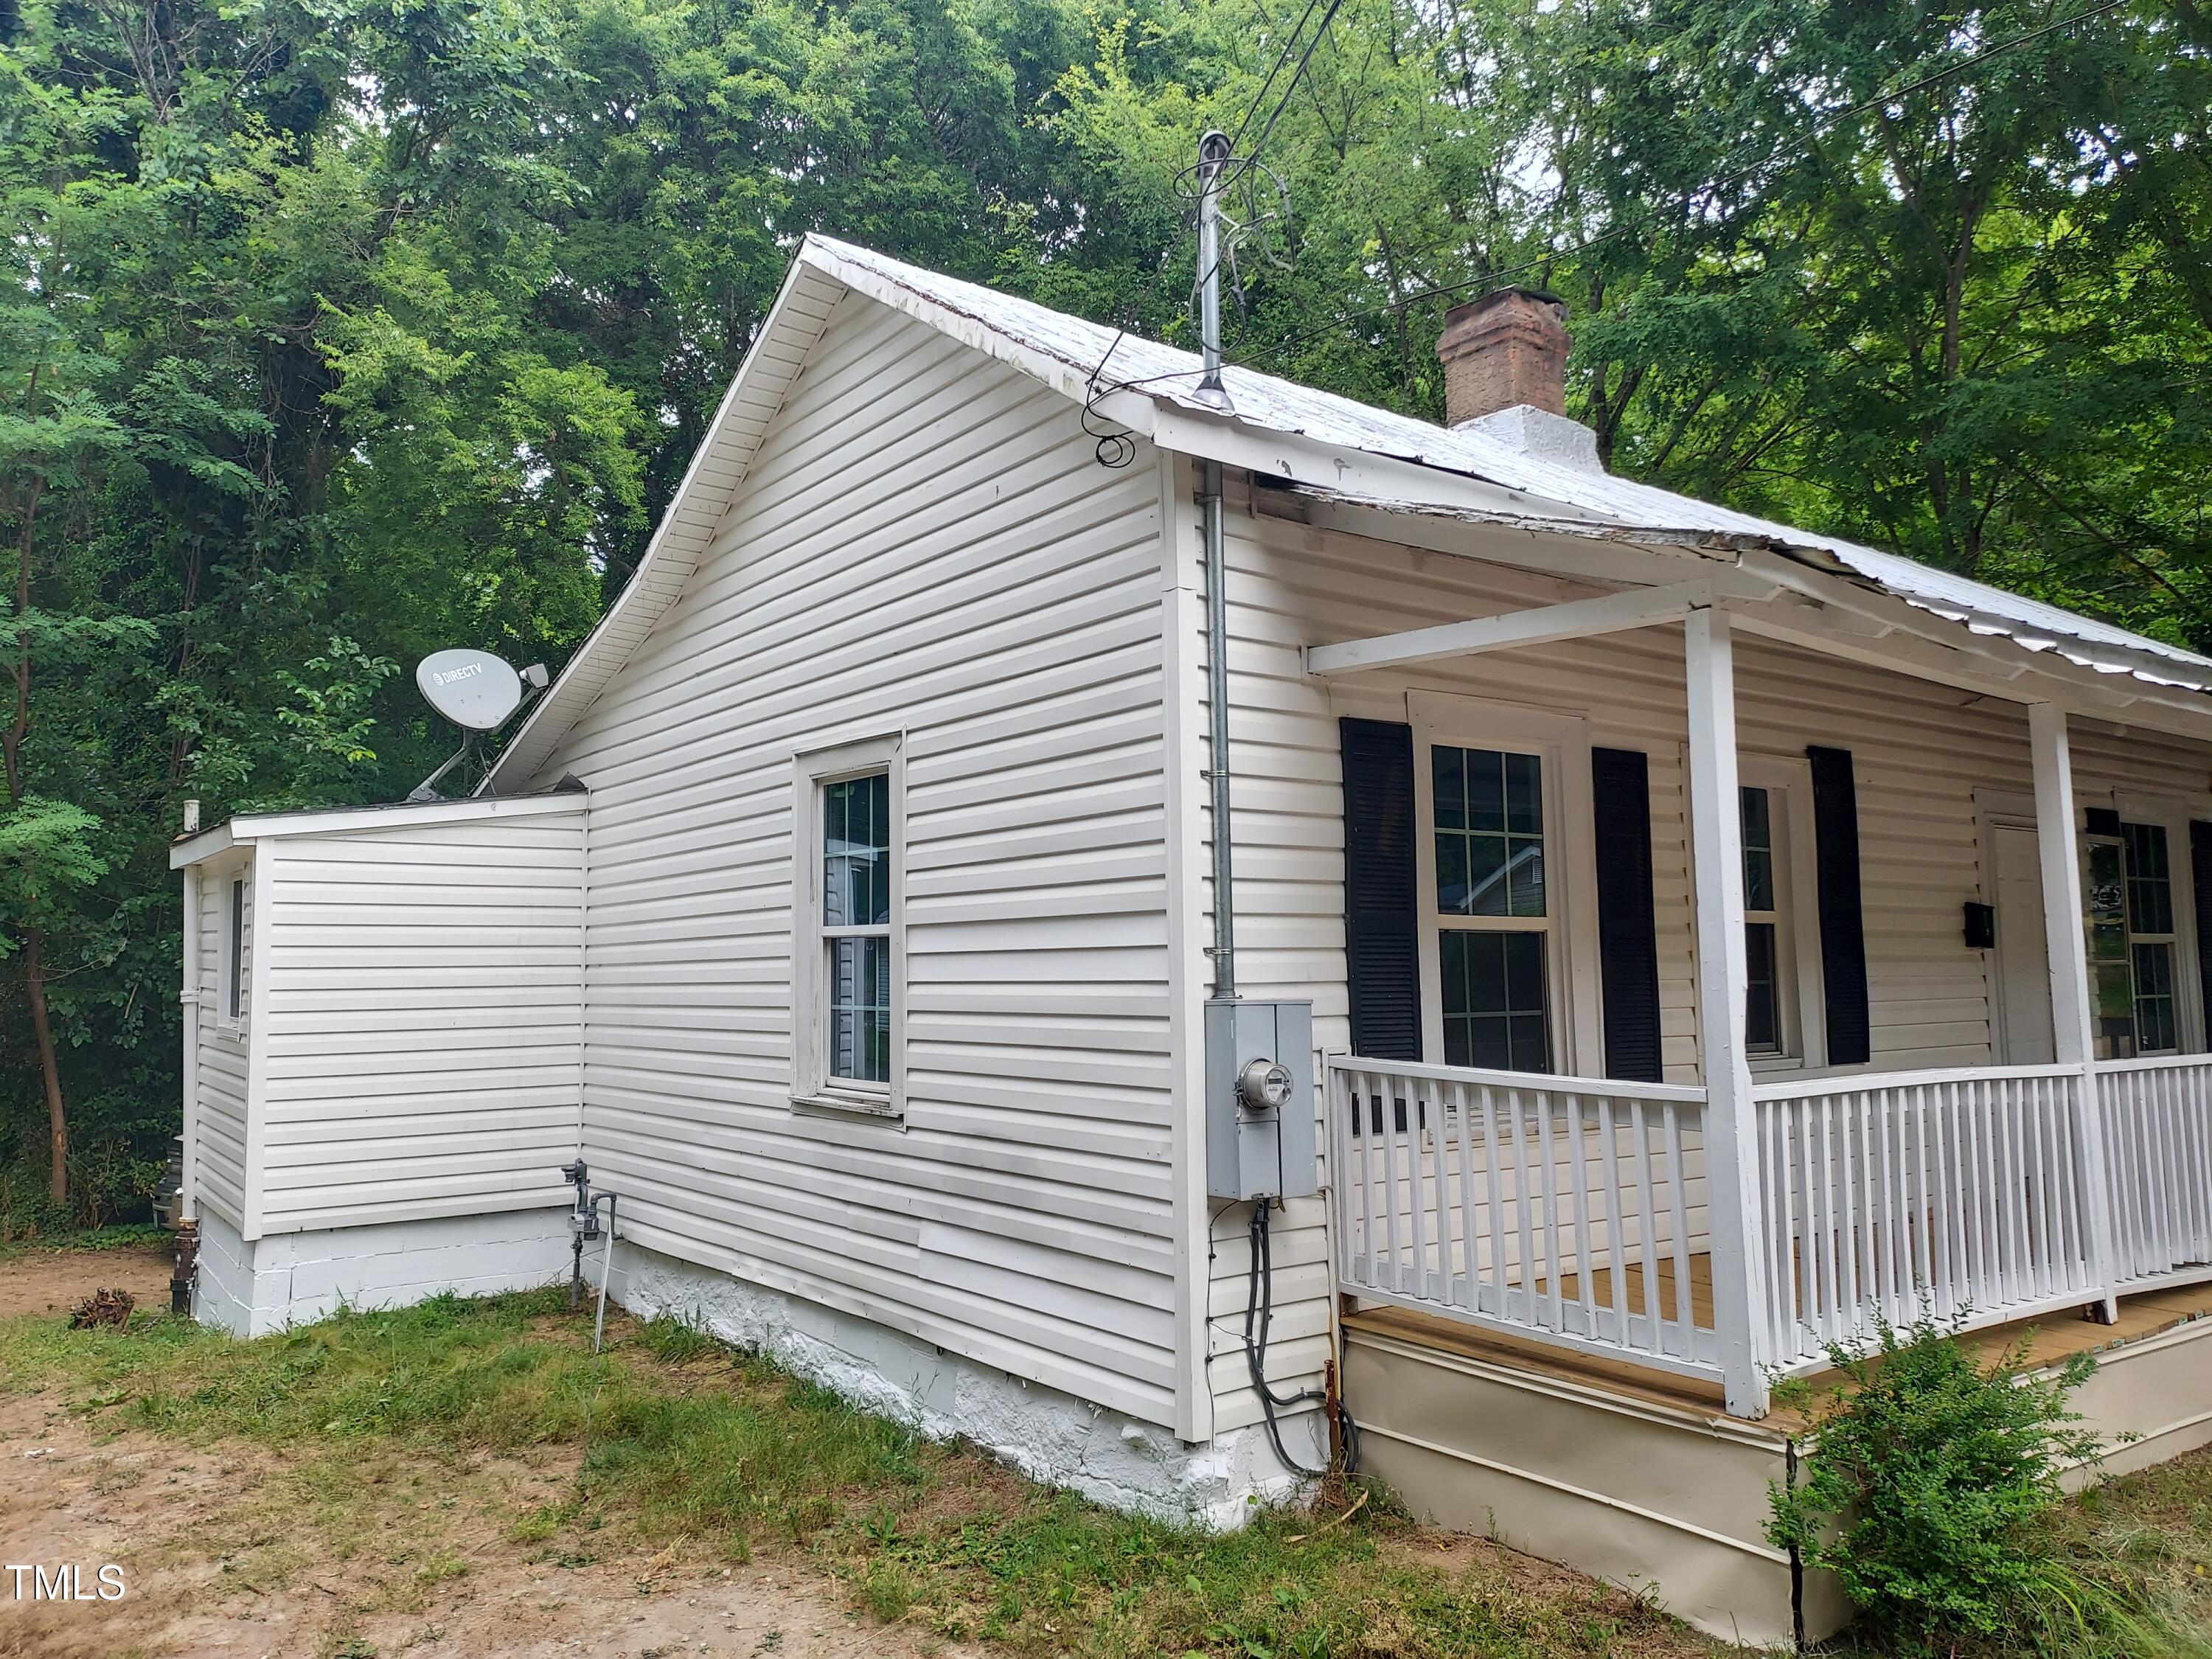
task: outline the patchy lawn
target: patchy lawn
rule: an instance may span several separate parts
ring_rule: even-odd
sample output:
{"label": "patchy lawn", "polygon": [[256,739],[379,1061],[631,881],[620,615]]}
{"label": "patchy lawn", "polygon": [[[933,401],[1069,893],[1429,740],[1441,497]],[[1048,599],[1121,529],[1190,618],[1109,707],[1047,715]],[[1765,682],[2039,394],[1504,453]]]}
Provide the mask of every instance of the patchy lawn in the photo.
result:
{"label": "patchy lawn", "polygon": [[352,1316],[249,1344],[146,1315],[123,1330],[70,1331],[52,1313],[0,1320],[0,1536],[14,1559],[124,1559],[134,1594],[112,1607],[23,1611],[0,1601],[0,1653],[541,1654],[565,1652],[884,1655],[972,1652],[1310,1659],[1367,1655],[1711,1659],[1713,1646],[1634,1598],[1492,1545],[1418,1528],[1364,1490],[1329,1492],[1315,1513],[1267,1513],[1228,1538],[1130,1518],[1025,1482],[967,1448],[938,1446],[673,1324],[610,1320],[608,1352],[590,1354],[590,1320],[562,1313],[558,1292]]}
{"label": "patchy lawn", "polygon": [[[0,1656],[250,1655],[723,1655],[836,1659],[993,1654],[1297,1659],[1479,1655],[1504,1659],[1713,1659],[1718,1649],[1634,1598],[1490,1544],[1419,1528],[1366,1488],[1327,1492],[1311,1512],[1268,1512],[1227,1538],[1134,1519],[1029,1484],[968,1448],[938,1446],[672,1323],[610,1320],[608,1352],[591,1355],[589,1318],[563,1314],[557,1292],[344,1316],[307,1330],[244,1344],[153,1314],[120,1330],[70,1331],[57,1310],[130,1266],[151,1280],[160,1264],[142,1249],[134,1255],[13,1255],[1,1263],[0,1393],[0,1546],[13,1560],[123,1563],[131,1595],[113,1605],[27,1607],[0,1599]],[[2212,1455],[2110,1483],[2075,1506],[2080,1559],[2166,1607],[2157,1651],[2205,1653],[2180,1631],[2212,1629]],[[2083,1643],[2078,1654],[2152,1651]]]}

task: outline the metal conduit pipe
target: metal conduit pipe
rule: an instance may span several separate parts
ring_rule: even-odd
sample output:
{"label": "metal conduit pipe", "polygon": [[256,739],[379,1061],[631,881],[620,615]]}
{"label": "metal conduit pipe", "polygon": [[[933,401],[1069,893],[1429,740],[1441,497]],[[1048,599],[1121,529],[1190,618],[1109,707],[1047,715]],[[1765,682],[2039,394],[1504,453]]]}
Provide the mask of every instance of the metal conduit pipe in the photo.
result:
{"label": "metal conduit pipe", "polygon": [[[1222,466],[1217,459],[1201,461],[1199,496],[1202,514],[1206,592],[1212,829],[1213,997],[1225,1000],[1236,997],[1225,586],[1225,561]],[[1204,370],[1200,391],[1222,395],[1219,296],[1220,229],[1218,200],[1222,168],[1230,157],[1230,140],[1217,130],[1203,135],[1200,146],[1199,261],[1200,330]]]}

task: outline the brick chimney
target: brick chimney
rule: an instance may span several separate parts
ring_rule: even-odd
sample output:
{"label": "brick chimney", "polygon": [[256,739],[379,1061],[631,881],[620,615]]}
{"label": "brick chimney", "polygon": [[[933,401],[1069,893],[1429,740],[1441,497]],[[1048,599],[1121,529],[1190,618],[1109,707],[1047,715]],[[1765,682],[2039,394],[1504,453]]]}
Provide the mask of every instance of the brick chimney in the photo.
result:
{"label": "brick chimney", "polygon": [[1524,404],[1555,415],[1565,415],[1565,368],[1571,339],[1565,325],[1565,306],[1549,295],[1517,286],[1487,294],[1448,312],[1437,349],[1445,367],[1447,421],[1453,426]]}
{"label": "brick chimney", "polygon": [[1553,463],[1601,471],[1592,431],[1565,416],[1565,373],[1570,343],[1564,302],[1540,291],[1515,286],[1487,294],[1448,312],[1437,349],[1445,372],[1447,422]]}

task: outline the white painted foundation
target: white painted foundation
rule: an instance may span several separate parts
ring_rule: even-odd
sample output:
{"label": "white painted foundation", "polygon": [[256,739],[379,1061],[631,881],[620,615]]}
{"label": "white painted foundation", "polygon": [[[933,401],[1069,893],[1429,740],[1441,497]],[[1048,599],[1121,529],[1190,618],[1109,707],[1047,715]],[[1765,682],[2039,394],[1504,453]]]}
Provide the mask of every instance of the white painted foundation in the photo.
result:
{"label": "white painted foundation", "polygon": [[[910,1425],[929,1440],[967,1439],[1036,1481],[1072,1489],[1112,1507],[1224,1530],[1240,1525],[1255,1504],[1291,1496],[1299,1482],[1276,1458],[1263,1425],[1243,1428],[1205,1443],[1182,1443],[1170,1431],[952,1354],[876,1323],[623,1242],[615,1246],[610,1293],[615,1303],[641,1319],[667,1315],[733,1346],[757,1352],[861,1407]],[[1327,1462],[1319,1414],[1310,1411],[1283,1420],[1284,1442],[1292,1457],[1316,1468]],[[587,1256],[586,1279],[596,1279],[601,1263]]]}
{"label": "white painted foundation", "polygon": [[407,1305],[442,1292],[476,1296],[543,1286],[565,1278],[570,1263],[567,1210],[556,1208],[270,1235],[250,1243],[219,1216],[202,1213],[192,1310],[200,1322],[244,1337],[255,1337],[329,1316],[341,1307],[388,1308]]}

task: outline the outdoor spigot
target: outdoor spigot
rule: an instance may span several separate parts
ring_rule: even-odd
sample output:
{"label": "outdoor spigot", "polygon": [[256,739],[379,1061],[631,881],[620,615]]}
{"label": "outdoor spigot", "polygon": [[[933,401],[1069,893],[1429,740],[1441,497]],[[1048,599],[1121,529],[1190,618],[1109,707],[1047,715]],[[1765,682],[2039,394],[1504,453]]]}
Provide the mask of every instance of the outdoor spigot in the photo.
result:
{"label": "outdoor spigot", "polygon": [[568,1304],[572,1312],[580,1307],[582,1286],[582,1256],[586,1243],[601,1237],[597,1206],[591,1193],[588,1167],[581,1158],[561,1166],[563,1179],[575,1188],[574,1202],[568,1218],[572,1237],[572,1273]]}

